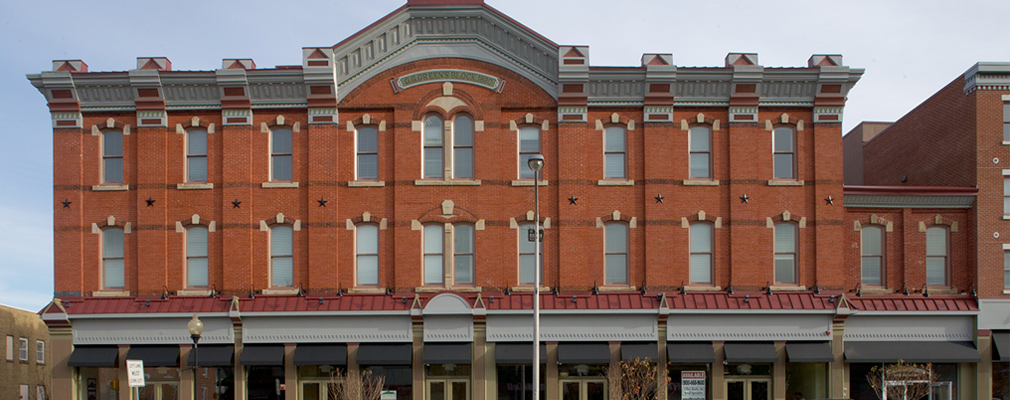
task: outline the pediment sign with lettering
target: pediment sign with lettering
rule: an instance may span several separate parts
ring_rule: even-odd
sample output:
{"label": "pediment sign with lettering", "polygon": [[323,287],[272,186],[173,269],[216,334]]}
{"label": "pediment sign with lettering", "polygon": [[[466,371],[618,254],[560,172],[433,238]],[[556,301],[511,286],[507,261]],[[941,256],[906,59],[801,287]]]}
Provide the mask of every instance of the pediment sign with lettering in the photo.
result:
{"label": "pediment sign with lettering", "polygon": [[443,70],[430,70],[417,72],[409,74],[393,79],[393,85],[396,92],[415,86],[428,83],[439,82],[455,82],[471,84],[482,87],[501,93],[506,81],[497,77],[473,71],[449,69]]}

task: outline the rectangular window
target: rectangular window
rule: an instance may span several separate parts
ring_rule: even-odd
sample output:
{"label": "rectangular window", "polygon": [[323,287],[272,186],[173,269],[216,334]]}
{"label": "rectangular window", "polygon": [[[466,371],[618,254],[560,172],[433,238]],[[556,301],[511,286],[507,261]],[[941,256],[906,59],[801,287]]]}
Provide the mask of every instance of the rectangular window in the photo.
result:
{"label": "rectangular window", "polygon": [[540,154],[541,150],[540,137],[540,132],[539,128],[532,126],[524,126],[519,128],[519,155],[518,159],[519,163],[518,167],[520,179],[535,179],[533,170],[529,166],[528,161],[533,155]]}
{"label": "rectangular window", "polygon": [[689,173],[690,178],[700,179],[712,178],[711,171],[711,129],[707,126],[695,126],[690,128],[689,137],[690,160]]}
{"label": "rectangular window", "polygon": [[797,234],[796,225],[787,222],[776,224],[774,228],[775,232],[775,265],[774,276],[775,282],[779,283],[796,284],[797,282],[796,274],[797,252]]}
{"label": "rectangular window", "polygon": [[926,281],[928,285],[935,286],[946,286],[948,283],[947,275],[948,263],[948,230],[944,227],[934,227],[927,228],[926,235]]}
{"label": "rectangular window", "polygon": [[374,126],[364,126],[358,128],[356,137],[357,145],[357,179],[362,180],[378,180],[378,129]]}
{"label": "rectangular window", "polygon": [[884,262],[883,251],[884,247],[883,234],[884,230],[879,226],[866,225],[861,228],[861,280],[862,284],[866,285],[879,286],[883,286],[883,272]]}
{"label": "rectangular window", "polygon": [[13,361],[14,354],[13,349],[14,344],[12,336],[8,335],[7,337],[6,335],[6,360],[9,361]]}
{"label": "rectangular window", "polygon": [[28,349],[29,341],[27,338],[19,338],[19,361],[27,362],[29,358],[29,347]]}
{"label": "rectangular window", "polygon": [[363,224],[356,227],[355,233],[356,245],[356,258],[357,284],[361,286],[377,286],[379,282],[379,226],[372,224]]}
{"label": "rectangular window", "polygon": [[424,226],[424,235],[423,239],[424,245],[424,284],[442,284],[444,275],[443,270],[443,246],[444,226],[441,224],[429,224]]}
{"label": "rectangular window", "polygon": [[[536,267],[535,262],[536,247],[535,249],[536,242],[530,240],[530,233],[535,229],[533,224],[524,224],[519,226],[518,232],[519,264],[519,283],[522,285],[530,285],[534,284]],[[541,283],[543,275],[542,271],[543,267],[543,244],[541,240],[539,243],[540,247]]]}
{"label": "rectangular window", "polygon": [[1010,289],[1010,251],[1004,251],[1004,288]]}
{"label": "rectangular window", "polygon": [[38,385],[37,388],[37,400],[46,400],[45,387],[42,385]]}
{"label": "rectangular window", "polygon": [[187,172],[188,170],[187,182],[207,182],[207,131],[202,129],[191,129],[186,132],[187,144]]}
{"label": "rectangular window", "polygon": [[209,286],[208,279],[209,268],[208,245],[208,229],[202,226],[193,226],[186,230],[187,287],[205,287]]}
{"label": "rectangular window", "polygon": [[470,285],[474,284],[474,264],[475,260],[474,251],[474,226],[465,224],[454,225],[454,256],[453,260],[454,274],[454,283],[462,285]]}
{"label": "rectangular window", "polygon": [[45,364],[45,342],[40,340],[36,341],[36,363],[41,364]]}
{"label": "rectangular window", "polygon": [[425,120],[423,130],[423,178],[443,178],[443,133],[444,125],[441,118],[435,115],[430,115]]}
{"label": "rectangular window", "polygon": [[1010,176],[1004,176],[1004,211],[1003,215],[1010,215]]}
{"label": "rectangular window", "polygon": [[293,231],[290,226],[282,225],[278,225],[271,228],[271,287],[293,287]]}
{"label": "rectangular window", "polygon": [[271,130],[271,181],[291,181],[293,178],[293,141],[292,132],[290,128],[278,126]]}
{"label": "rectangular window", "polygon": [[120,131],[106,131],[102,133],[103,163],[103,183],[123,183],[123,133]]}
{"label": "rectangular window", "polygon": [[626,135],[625,128],[620,126],[607,126],[604,131],[604,177],[610,179],[623,179],[627,178],[626,168],[627,164],[626,149]]}
{"label": "rectangular window", "polygon": [[713,226],[705,222],[697,222],[690,225],[690,282],[693,284],[700,284],[709,285],[713,284],[712,275],[712,262]]}
{"label": "rectangular window", "polygon": [[117,228],[109,228],[102,231],[103,243],[102,253],[103,269],[103,288],[107,289],[112,288],[125,288],[125,268],[124,245],[124,230]]}
{"label": "rectangular window", "polygon": [[1010,141],[1010,102],[1008,102],[1003,104],[1003,141]]}
{"label": "rectangular window", "polygon": [[459,179],[474,179],[474,124],[473,120],[469,115],[461,114],[454,119],[453,128],[453,177]]}
{"label": "rectangular window", "polygon": [[627,284],[629,280],[628,275],[628,225],[617,222],[605,224],[605,283],[610,284]]}
{"label": "rectangular window", "polygon": [[796,148],[795,139],[795,133],[792,128],[784,127],[778,127],[773,130],[773,142],[774,176],[775,179],[796,179],[795,164],[796,166],[795,153]]}

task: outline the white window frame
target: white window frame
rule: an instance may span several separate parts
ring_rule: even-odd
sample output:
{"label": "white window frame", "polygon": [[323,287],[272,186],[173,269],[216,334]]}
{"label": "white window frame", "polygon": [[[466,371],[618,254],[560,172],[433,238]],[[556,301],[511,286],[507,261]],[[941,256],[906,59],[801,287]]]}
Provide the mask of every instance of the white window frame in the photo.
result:
{"label": "white window frame", "polygon": [[[421,165],[422,169],[421,179],[430,179],[441,180],[446,179],[445,172],[445,161],[446,157],[445,152],[446,145],[445,120],[442,116],[438,114],[431,113],[424,116],[422,120],[421,145],[422,149]],[[429,144],[427,141],[428,129],[437,129],[429,126],[429,121],[434,120],[438,120],[438,144],[433,143]],[[428,163],[429,159],[437,159],[433,157],[429,157],[428,150],[433,150],[438,149],[439,153],[437,158],[438,162],[438,170],[428,171]]]}
{"label": "white window frame", "polygon": [[[537,243],[533,246],[529,246],[528,250],[524,251],[523,246],[524,243],[529,243],[529,230],[535,229],[535,224],[531,222],[518,224],[517,247],[517,281],[519,286],[533,286],[535,277],[536,261],[535,257],[536,251],[536,245],[540,245],[540,269],[541,277],[540,282],[544,283],[544,248],[542,240]],[[534,270],[530,276],[532,278],[528,281],[523,281],[523,257],[525,256],[533,263],[530,267]],[[542,223],[540,226],[541,230],[545,229]]]}
{"label": "white window frame", "polygon": [[[799,227],[796,223],[785,221],[774,223],[774,252],[775,256],[774,260],[776,265],[781,257],[785,257],[791,254],[792,264],[792,280],[780,280],[778,275],[778,266],[773,264],[773,281],[775,284],[790,285],[799,285],[799,262],[800,256],[799,251],[800,247],[799,242]],[[781,226],[791,226],[793,230],[792,242],[792,251],[779,251],[779,238],[778,233]]]}
{"label": "white window frame", "polygon": [[[520,125],[516,131],[517,145],[517,153],[518,165],[517,176],[519,180],[534,180],[535,175],[528,165],[529,157],[535,154],[542,154],[543,147],[542,143],[543,137],[542,131],[539,126],[528,124],[524,125]],[[536,136],[536,150],[523,150],[523,135],[524,131],[528,133],[535,130]]]}
{"label": "white window frame", "polygon": [[[798,180],[798,165],[797,161],[798,147],[798,140],[797,129],[792,126],[780,125],[774,127],[772,133],[772,144],[773,162],[772,169],[773,180]],[[790,163],[791,176],[779,176],[777,172],[777,168],[779,156],[785,156],[786,154],[790,159]],[[779,150],[776,145],[778,135],[785,133],[791,136],[792,149],[788,151]]]}
{"label": "white window frame", "polygon": [[[861,284],[873,287],[886,287],[886,227],[882,225],[871,224],[862,226],[860,230],[860,245],[861,271],[860,280]],[[880,283],[867,283],[863,277],[866,266],[866,261],[868,258],[879,259],[878,268],[879,266]],[[879,232],[879,242],[878,246],[880,250],[878,254],[869,254],[866,252],[867,244],[866,242],[867,238],[866,233],[868,229]]]}
{"label": "white window frame", "polygon": [[[951,282],[950,269],[950,232],[949,226],[941,225],[933,225],[926,228],[926,284],[930,287],[949,287]],[[930,283],[929,265],[931,260],[942,260],[943,264],[943,274],[944,281],[942,284],[938,283]],[[940,232],[941,230],[943,234],[944,250],[942,254],[930,254],[930,247],[929,245],[931,232]]]}
{"label": "white window frame", "polygon": [[[379,129],[378,125],[368,124],[367,125],[355,126],[355,133],[354,137],[355,143],[355,180],[364,181],[379,181]],[[374,156],[375,160],[375,177],[368,177],[362,176],[362,156]],[[362,150],[361,145],[362,141],[361,138],[364,130],[374,131],[375,143],[375,150]]]}
{"label": "white window frame", "polygon": [[[206,183],[209,179],[209,159],[208,155],[209,143],[209,133],[208,129],[194,126],[185,131],[184,139],[185,165],[185,183]],[[191,136],[197,132],[202,132],[204,136],[204,144],[202,154],[194,152],[191,148],[192,140]],[[204,163],[204,175],[203,179],[194,179],[192,175],[192,161],[202,159]]]}
{"label": "white window frame", "polygon": [[[464,112],[453,114],[452,121],[452,133],[451,138],[452,150],[450,155],[452,168],[452,179],[468,180],[472,180],[476,179],[476,154],[475,150],[476,134],[476,121],[472,114]],[[460,144],[457,137],[457,129],[460,125],[459,120],[462,117],[470,119],[470,145]],[[469,150],[470,156],[470,176],[463,176],[459,170],[460,166],[464,164],[460,162],[461,157],[459,152]]]}
{"label": "white window frame", "polygon": [[[689,152],[688,163],[688,173],[689,179],[700,180],[710,180],[714,179],[713,170],[713,130],[711,125],[703,124],[689,126],[688,137],[688,148]],[[694,155],[707,155],[707,162],[705,166],[706,175],[694,175]],[[707,150],[696,150],[694,145],[696,140],[695,136],[696,129],[704,129],[707,133],[707,142],[706,140]]]}
{"label": "white window frame", "polygon": [[[631,269],[630,262],[630,228],[629,224],[623,221],[611,221],[604,224],[604,285],[630,285],[630,280]],[[607,237],[608,230],[613,226],[623,226],[624,239],[622,248],[617,251],[610,251]],[[623,281],[611,281],[608,276],[611,268],[615,267],[610,265],[609,260],[613,256],[623,256],[624,262],[624,274]]]}
{"label": "white window frame", "polygon": [[45,341],[37,340],[36,343],[36,364],[45,364]]}
{"label": "white window frame", "polygon": [[[121,185],[125,183],[125,134],[122,130],[110,129],[101,131],[100,142],[101,161],[100,165],[101,177],[101,183],[108,185]],[[106,150],[107,135],[112,133],[118,133],[120,138],[119,147],[119,154],[112,154]],[[108,161],[119,159],[119,169],[120,175],[119,180],[110,180],[108,174],[109,172]]]}
{"label": "white window frame", "polygon": [[[270,288],[293,288],[295,285],[295,279],[294,275],[296,268],[294,260],[295,235],[295,231],[292,226],[284,224],[275,224],[269,227],[269,256],[270,264],[269,266]],[[288,254],[277,254],[274,249],[275,233],[278,228],[285,228],[291,231],[291,238],[289,246],[290,250]],[[290,285],[275,284],[276,275],[275,270],[277,261],[284,259],[290,260],[291,270],[291,280]]]}
{"label": "white window frame", "polygon": [[[689,225],[689,278],[691,285],[697,285],[714,286],[714,248],[715,224],[705,221],[696,221]],[[695,281],[694,261],[695,257],[707,257],[708,261],[708,281]],[[696,251],[694,244],[696,237],[696,226],[707,226],[709,230],[708,233],[709,238],[707,251]]]}
{"label": "white window frame", "polygon": [[28,345],[29,341],[28,338],[22,337],[19,340],[19,361],[24,362],[28,362],[29,358],[29,352]]}
{"label": "white window frame", "polygon": [[[125,229],[115,226],[110,226],[101,230],[101,246],[100,250],[101,254],[101,286],[103,290],[112,289],[120,289],[125,290],[126,284],[126,272],[127,268],[125,262],[125,255],[127,246],[126,241],[126,234]],[[122,254],[115,256],[111,256],[107,254],[106,243],[108,239],[108,234],[112,231],[119,231],[122,238]],[[108,285],[108,279],[110,275],[108,269],[111,260],[120,260],[122,263],[122,278],[123,284],[119,286]]]}
{"label": "white window frame", "polygon": [[[381,279],[381,267],[380,246],[381,244],[380,225],[375,223],[362,223],[355,226],[354,234],[355,262],[355,284],[359,287],[379,287]],[[374,273],[375,277],[375,283],[365,283],[361,282],[363,259],[374,258],[374,263],[375,269]],[[369,227],[369,231],[374,228],[374,252],[362,252],[362,238],[368,239],[362,232],[364,227]]]}
{"label": "white window frame", "polygon": [[[625,180],[629,179],[628,168],[629,159],[628,154],[628,130],[627,126],[616,124],[609,124],[604,126],[602,138],[603,140],[603,175],[605,180]],[[622,173],[619,175],[611,175],[607,169],[608,162],[608,158],[619,155],[623,158],[622,165]],[[619,129],[623,144],[623,148],[621,151],[608,149],[607,143],[608,135],[615,134]]]}
{"label": "white window frame", "polygon": [[[210,231],[207,226],[199,225],[193,225],[185,228],[184,238],[185,252],[185,262],[186,288],[206,288],[210,286],[210,267],[209,260],[210,244],[209,235]],[[202,229],[206,232],[205,237],[206,239],[203,244],[205,250],[203,255],[195,254],[191,254],[191,243],[190,238],[191,232],[195,229]],[[191,261],[201,259],[206,261],[206,269],[204,275],[206,281],[206,285],[196,285],[192,284],[193,272],[191,266]]]}
{"label": "white window frame", "polygon": [[1003,199],[1004,201],[1003,214],[1005,217],[1010,216],[1010,170],[1003,170]]}
{"label": "white window frame", "polygon": [[[476,282],[476,228],[475,224],[469,223],[457,223],[452,225],[452,266],[448,269],[452,271],[452,280],[454,286],[474,286]],[[466,258],[470,258],[470,282],[461,281],[460,277],[463,275],[459,269],[462,264],[460,260]],[[469,230],[470,236],[470,247],[469,252],[465,252],[461,247],[459,242],[462,230]],[[467,227],[464,229],[459,229],[463,227]]]}
{"label": "white window frame", "polygon": [[1002,105],[1003,109],[1003,144],[1010,144],[1010,95],[1003,95],[1002,97],[1003,101]]}
{"label": "white window frame", "polygon": [[[445,279],[446,271],[445,251],[446,243],[445,224],[441,223],[430,223],[422,225],[422,285],[427,286],[444,286],[446,281]],[[436,265],[438,268],[438,280],[430,279],[436,276],[432,270]]]}
{"label": "white window frame", "polygon": [[[269,178],[270,182],[286,183],[295,182],[294,153],[294,145],[295,139],[294,130],[291,126],[283,125],[278,125],[269,129]],[[279,134],[279,131],[286,131],[290,136],[291,148],[289,153],[278,152],[275,148],[275,135]],[[277,172],[278,157],[289,157],[289,165],[291,172],[291,176],[286,179],[276,178]]]}
{"label": "white window frame", "polygon": [[[459,222],[454,224],[436,223],[429,223],[422,225],[422,285],[437,287],[472,287],[476,285],[477,279],[476,275],[477,269],[477,251],[476,247],[477,229],[476,224],[465,222]],[[457,232],[460,226],[467,226],[472,233],[472,241],[473,249],[469,252],[457,251]],[[458,263],[457,259],[463,257],[472,258],[470,275],[473,277],[471,282],[456,281],[460,274],[456,269]],[[440,281],[429,280],[435,276],[433,270],[429,276],[429,266],[439,265]],[[438,239],[438,251],[428,243],[429,238],[434,240],[436,235]],[[441,261],[437,263],[427,261],[430,259],[434,261],[436,257]]]}
{"label": "white window frame", "polygon": [[1006,248],[1007,245],[1004,245],[1004,291],[1010,290],[1010,249]]}

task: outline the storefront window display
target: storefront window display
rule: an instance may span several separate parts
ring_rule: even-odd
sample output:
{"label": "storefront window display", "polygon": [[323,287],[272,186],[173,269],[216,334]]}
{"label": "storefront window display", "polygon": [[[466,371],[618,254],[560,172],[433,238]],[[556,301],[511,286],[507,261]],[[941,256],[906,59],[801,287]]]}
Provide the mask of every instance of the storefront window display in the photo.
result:
{"label": "storefront window display", "polygon": [[373,376],[384,377],[384,390],[389,391],[396,391],[396,400],[411,400],[413,395],[412,376],[412,370],[410,366],[390,366],[364,366],[362,371],[369,371]]}
{"label": "storefront window display", "polygon": [[700,397],[698,395],[702,390],[704,394],[704,399],[712,399],[711,388],[712,377],[711,374],[711,364],[674,364],[668,364],[668,383],[667,387],[669,400],[681,400],[685,398],[685,394],[689,399],[696,399]]}
{"label": "storefront window display", "polygon": [[284,397],[284,392],[281,388],[285,380],[284,373],[284,368],[280,366],[250,366],[247,373],[248,400],[282,400]]}
{"label": "storefront window display", "polygon": [[804,397],[812,399],[827,398],[828,386],[828,363],[788,363],[786,367],[786,394],[803,393]]}
{"label": "storefront window display", "polygon": [[106,368],[80,367],[78,376],[79,380],[78,386],[81,392],[79,398],[87,400],[117,400],[119,395],[118,368]]}
{"label": "storefront window display", "polygon": [[[945,364],[932,364],[932,372],[936,378],[931,388],[931,395],[933,400],[944,400],[957,398],[958,388],[958,368],[957,364],[951,363]],[[867,377],[871,370],[875,366],[885,366],[891,364],[861,363],[854,363],[849,365],[850,371],[850,377],[851,397],[854,399],[876,399],[875,391],[868,382]]]}
{"label": "storefront window display", "polygon": [[992,390],[994,399],[1003,400],[1010,400],[1010,362],[992,362]]}
{"label": "storefront window display", "polygon": [[[532,365],[512,365],[498,364],[496,370],[497,374],[498,396],[498,400],[533,400],[533,370]],[[542,368],[539,381],[540,383],[540,400],[545,399],[545,379],[546,375]]]}

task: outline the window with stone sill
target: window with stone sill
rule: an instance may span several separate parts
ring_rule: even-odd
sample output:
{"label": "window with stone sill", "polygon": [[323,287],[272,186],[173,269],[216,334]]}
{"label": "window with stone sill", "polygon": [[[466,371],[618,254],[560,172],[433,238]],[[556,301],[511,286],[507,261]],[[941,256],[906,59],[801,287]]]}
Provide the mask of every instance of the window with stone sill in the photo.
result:
{"label": "window with stone sill", "polygon": [[186,242],[186,272],[187,288],[205,288],[209,286],[209,261],[208,228],[198,225],[187,228],[185,232]]}
{"label": "window with stone sill", "polygon": [[885,256],[884,252],[885,246],[884,234],[885,230],[884,226],[872,225],[865,225],[860,228],[861,244],[861,283],[865,286],[885,286]]}
{"label": "window with stone sill", "polygon": [[101,135],[102,161],[102,184],[122,184],[124,181],[123,173],[124,169],[123,160],[123,132],[118,130],[104,130]]}
{"label": "window with stone sill", "polygon": [[518,128],[518,175],[520,179],[531,180],[535,179],[534,172],[529,166],[528,162],[531,157],[542,152],[541,143],[541,134],[540,127],[533,125],[525,125]]}
{"label": "window with stone sill", "polygon": [[609,125],[604,127],[604,179],[627,179],[627,131],[626,127],[619,125]]}
{"label": "window with stone sill", "polygon": [[774,128],[772,137],[773,151],[773,173],[774,179],[797,179],[796,168],[796,132],[793,127],[785,126],[778,126]]}
{"label": "window with stone sill", "polygon": [[931,226],[926,229],[926,283],[930,286],[949,286],[949,229],[945,226]]}
{"label": "window with stone sill", "polygon": [[270,227],[270,283],[272,288],[290,288],[294,286],[293,277],[293,229],[291,226],[278,224]]}
{"label": "window with stone sill", "polygon": [[[474,118],[468,114],[460,113],[453,117],[451,126],[447,127],[441,116],[434,114],[426,116],[423,123],[423,143],[422,156],[423,171],[422,178],[427,179],[454,179],[471,180],[475,179],[474,168]],[[447,169],[451,175],[446,177],[446,164],[451,168]]]}
{"label": "window with stone sill", "polygon": [[798,262],[798,230],[796,224],[789,222],[781,222],[774,225],[775,244],[774,253],[774,281],[778,284],[794,285],[798,284],[798,270],[797,266]]}
{"label": "window with stone sill", "polygon": [[355,174],[355,180],[378,181],[378,160],[379,156],[378,147],[378,127],[374,125],[355,126],[356,165]]}
{"label": "window with stone sill", "polygon": [[203,183],[207,182],[208,176],[208,166],[207,143],[208,136],[206,128],[193,127],[187,130],[185,136],[186,140],[186,183]]}
{"label": "window with stone sill", "polygon": [[28,346],[29,342],[27,338],[19,338],[19,360],[23,362],[27,362],[29,357],[29,351]]}
{"label": "window with stone sill", "polygon": [[689,262],[690,268],[690,280],[691,284],[700,285],[713,285],[713,250],[714,236],[713,224],[703,221],[699,221],[690,224],[690,258]]}
{"label": "window with stone sill", "polygon": [[270,182],[289,182],[293,181],[293,137],[292,128],[285,126],[275,126],[270,129]]}
{"label": "window with stone sill", "polygon": [[606,223],[604,227],[605,233],[604,241],[605,255],[605,284],[621,284],[625,285],[629,283],[629,256],[628,252],[629,242],[629,227],[627,223],[616,221]]}
{"label": "window with stone sill", "polygon": [[[435,223],[423,225],[423,238],[424,252],[423,256],[424,272],[424,285],[433,286],[444,285],[447,273],[452,284],[461,286],[474,285],[475,281],[475,256],[474,225],[467,223],[458,223],[450,225],[450,230],[446,233],[444,224]],[[448,249],[452,257],[445,257],[445,253]],[[444,246],[447,242],[451,245],[449,249]]]}
{"label": "window with stone sill", "polygon": [[711,126],[705,125],[696,125],[690,127],[689,134],[689,179],[712,179],[712,131]]}
{"label": "window with stone sill", "polygon": [[354,234],[355,242],[356,285],[360,287],[378,287],[379,283],[379,225],[371,223],[363,223],[355,226]]}
{"label": "window with stone sill", "polygon": [[125,262],[124,229],[116,227],[109,227],[102,230],[101,234],[102,238],[101,258],[102,262],[102,289],[123,289],[125,286]]}

